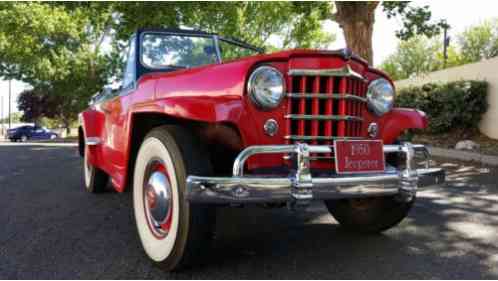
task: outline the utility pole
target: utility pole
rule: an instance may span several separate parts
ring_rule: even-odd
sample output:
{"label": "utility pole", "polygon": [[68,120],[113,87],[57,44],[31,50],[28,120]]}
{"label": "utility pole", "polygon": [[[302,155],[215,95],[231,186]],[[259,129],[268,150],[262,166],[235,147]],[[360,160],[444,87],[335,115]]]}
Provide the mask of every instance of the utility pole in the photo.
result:
{"label": "utility pole", "polygon": [[11,129],[11,81],[13,80],[9,80],[9,88],[8,105],[8,128]]}
{"label": "utility pole", "polygon": [[448,47],[450,43],[450,38],[447,34],[447,31],[449,27],[449,25],[444,25],[443,28],[444,29],[443,48],[444,61],[443,68],[446,68],[448,56],[447,51]]}
{"label": "utility pole", "polygon": [[4,135],[4,118],[3,120],[4,114],[4,99],[3,95],[1,96],[0,97],[0,122],[1,120],[0,134]]}

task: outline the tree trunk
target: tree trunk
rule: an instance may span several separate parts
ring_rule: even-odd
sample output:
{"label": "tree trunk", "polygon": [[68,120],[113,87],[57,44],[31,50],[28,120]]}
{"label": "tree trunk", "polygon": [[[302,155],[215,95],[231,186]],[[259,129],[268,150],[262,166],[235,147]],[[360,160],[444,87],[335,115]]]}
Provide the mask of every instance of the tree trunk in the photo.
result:
{"label": "tree trunk", "polygon": [[372,66],[373,62],[373,50],[372,43],[373,27],[375,20],[375,10],[379,3],[380,2],[346,2],[336,1],[335,4],[337,12],[334,16],[334,20],[339,23],[343,31],[347,47],[351,49],[356,54],[368,61]]}

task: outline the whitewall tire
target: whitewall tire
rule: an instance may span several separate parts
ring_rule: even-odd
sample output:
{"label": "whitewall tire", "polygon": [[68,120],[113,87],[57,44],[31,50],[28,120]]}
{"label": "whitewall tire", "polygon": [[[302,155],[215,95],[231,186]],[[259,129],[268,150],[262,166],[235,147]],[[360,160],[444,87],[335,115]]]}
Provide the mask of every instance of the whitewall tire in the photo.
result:
{"label": "whitewall tire", "polygon": [[98,168],[93,166],[89,161],[88,157],[89,153],[89,149],[87,145],[85,148],[83,167],[84,177],[85,190],[91,193],[99,193],[104,191],[108,183],[109,176],[103,171]]}
{"label": "whitewall tire", "polygon": [[199,249],[208,246],[212,234],[214,223],[214,216],[213,209],[200,205],[192,205],[185,199],[186,177],[190,174],[209,174],[211,170],[207,154],[196,137],[186,129],[174,126],[163,126],[153,130],[146,136],[139,149],[135,164],[133,183],[133,205],[136,224],[139,236],[144,250],[148,257],[167,271],[175,270],[190,264],[200,254]]}

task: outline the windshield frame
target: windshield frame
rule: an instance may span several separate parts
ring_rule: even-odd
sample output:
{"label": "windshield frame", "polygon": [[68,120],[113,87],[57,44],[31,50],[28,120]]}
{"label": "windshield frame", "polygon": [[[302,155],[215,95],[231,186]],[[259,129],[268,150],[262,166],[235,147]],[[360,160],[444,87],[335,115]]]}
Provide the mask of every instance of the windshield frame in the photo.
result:
{"label": "windshield frame", "polygon": [[[213,45],[215,49],[216,61],[217,65],[223,63],[221,51],[220,46],[220,41],[253,51],[258,54],[264,53],[264,49],[256,47],[242,41],[232,38],[228,38],[222,37],[216,34],[203,33],[199,33],[195,31],[183,30],[181,32],[167,31],[147,31],[140,33],[139,44],[139,61],[142,66],[143,67],[150,70],[169,70],[188,69],[196,67],[205,66],[201,65],[192,67],[173,66],[157,67],[153,67],[143,62],[143,53],[144,49],[143,46],[144,36],[151,34],[156,34],[170,36],[199,37],[208,38],[213,39]],[[204,65],[210,65],[209,63]]]}

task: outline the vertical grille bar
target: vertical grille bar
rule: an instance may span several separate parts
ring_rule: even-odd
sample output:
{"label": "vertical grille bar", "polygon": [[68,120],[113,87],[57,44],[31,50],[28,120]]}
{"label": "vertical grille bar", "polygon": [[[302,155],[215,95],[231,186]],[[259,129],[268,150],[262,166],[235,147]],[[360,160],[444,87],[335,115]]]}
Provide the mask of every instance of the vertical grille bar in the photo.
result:
{"label": "vertical grille bar", "polygon": [[[325,109],[325,115],[332,115],[334,114],[333,109],[333,101],[335,101],[331,98],[326,100]],[[326,121],[325,122],[324,135],[327,136],[332,136],[333,132],[333,122],[330,120]],[[326,94],[332,95],[334,91],[334,82],[333,77],[329,77],[327,80],[326,87]],[[327,144],[331,144],[330,140],[329,142],[328,140]]]}
{"label": "vertical grille bar", "polygon": [[[368,85],[365,83],[361,83],[360,88],[360,96],[364,98],[366,98],[366,93]],[[361,103],[360,108],[360,112],[362,113],[366,111],[367,109],[367,104],[365,103]],[[363,127],[363,124],[362,125]]]}
{"label": "vertical grille bar", "polygon": [[[358,116],[357,105],[358,104],[356,100],[351,100],[351,105],[352,115],[354,116]],[[358,81],[354,80],[352,81],[351,82],[352,86],[351,87],[351,94],[356,95],[358,94]],[[355,136],[357,135],[358,127],[359,123],[355,122],[352,127],[350,136]]]}
{"label": "vertical grille bar", "polygon": [[[287,84],[288,86],[288,90],[291,94],[294,91],[293,86],[293,82],[294,80],[292,76],[288,76],[288,80]],[[292,123],[291,119],[288,119],[284,122],[286,122],[286,132],[288,132],[288,134],[291,134],[292,130]],[[287,100],[287,113],[292,114],[292,99],[288,97]],[[290,144],[291,143],[291,139],[287,139],[285,140],[286,144]]]}
{"label": "vertical grille bar", "polygon": [[[314,136],[318,136],[319,134],[319,120],[312,120],[311,123],[311,135]],[[320,76],[315,76],[314,78],[313,85],[312,89],[313,93],[317,94],[320,93]],[[315,98],[312,99],[312,115],[319,115],[319,99],[315,97]],[[313,140],[311,144],[317,144],[317,140]]]}
{"label": "vertical grille bar", "polygon": [[[346,106],[347,104],[346,110],[346,114],[349,115],[354,115],[352,104],[352,100],[346,100]],[[347,89],[346,93],[347,93],[351,94],[353,90],[354,82],[353,80],[349,79],[347,79]],[[346,136],[351,136],[352,134],[352,132],[356,122],[349,124],[346,125]]]}
{"label": "vertical grille bar", "polygon": [[[327,95],[332,95],[334,91],[334,79],[333,77],[329,77],[326,81],[326,87],[325,91]],[[332,136],[333,134],[333,121],[329,120],[325,121],[324,128],[324,135],[327,136]],[[333,109],[333,100],[334,99],[330,98],[326,100],[325,109],[325,114],[328,115],[332,115],[334,114]],[[326,141],[327,146],[328,145],[333,145],[332,141]],[[333,156],[332,155],[331,153],[328,153],[324,156],[329,157]]]}
{"label": "vertical grille bar", "polygon": [[[356,102],[356,112],[357,116],[361,116],[362,114],[362,103],[358,102]],[[362,96],[362,84],[364,83],[358,82],[357,83],[357,90],[356,94],[359,96]],[[360,136],[361,132],[362,123],[361,123],[357,125],[357,127],[356,136]]]}
{"label": "vertical grille bar", "polygon": [[[339,87],[339,93],[343,96],[346,92],[347,86],[347,82],[346,77],[342,77],[340,78]],[[339,109],[338,115],[342,116],[346,115],[346,100],[344,99],[340,99],[339,102]],[[346,133],[345,122],[344,120],[340,120],[338,126],[338,136],[340,137],[344,137]]]}
{"label": "vertical grille bar", "polygon": [[[299,110],[298,114],[302,114],[302,115],[306,114],[306,98],[302,97],[304,98],[300,98],[299,103]],[[298,120],[298,135],[300,136],[304,136],[305,134],[305,120]],[[302,76],[300,82],[300,93],[305,94],[306,92],[306,76]]]}

